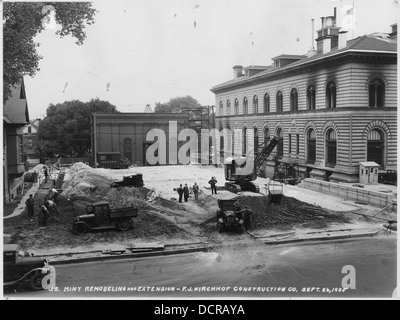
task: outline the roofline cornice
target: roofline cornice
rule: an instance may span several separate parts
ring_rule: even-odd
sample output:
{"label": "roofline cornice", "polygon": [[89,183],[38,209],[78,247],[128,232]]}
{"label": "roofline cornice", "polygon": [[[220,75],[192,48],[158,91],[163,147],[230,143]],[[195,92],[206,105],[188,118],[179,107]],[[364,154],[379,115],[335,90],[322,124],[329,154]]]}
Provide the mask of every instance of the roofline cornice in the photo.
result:
{"label": "roofline cornice", "polygon": [[[288,76],[288,74],[295,74],[300,71],[309,70],[317,68],[323,64],[328,64],[333,62],[337,63],[337,61],[345,58],[352,57],[357,59],[368,58],[375,56],[381,57],[385,54],[389,58],[394,58],[395,63],[397,63],[397,52],[389,51],[375,51],[367,50],[349,49],[344,51],[339,51],[332,54],[322,56],[314,59],[301,62],[281,68],[271,72],[258,74],[238,82],[221,85],[211,88],[210,91],[216,94],[217,93],[245,86],[252,84],[256,85],[264,82],[267,80],[279,79]],[[346,59],[345,63],[353,62],[353,60]]]}

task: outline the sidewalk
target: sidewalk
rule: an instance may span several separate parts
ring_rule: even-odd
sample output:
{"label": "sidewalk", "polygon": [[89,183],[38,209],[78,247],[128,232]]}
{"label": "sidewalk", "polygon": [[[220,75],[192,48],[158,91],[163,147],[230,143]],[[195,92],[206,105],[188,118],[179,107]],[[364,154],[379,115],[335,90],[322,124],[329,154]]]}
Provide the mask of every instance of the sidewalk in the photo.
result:
{"label": "sidewalk", "polygon": [[383,227],[379,228],[359,228],[351,229],[342,229],[338,228],[334,229],[319,231],[308,231],[300,232],[294,231],[271,234],[267,236],[252,234],[248,232],[250,239],[246,239],[244,243],[240,241],[229,241],[223,244],[216,244],[204,242],[192,242],[152,246],[130,247],[119,245],[104,245],[104,249],[100,249],[88,251],[81,250],[74,248],[65,248],[60,252],[52,252],[48,254],[42,254],[38,251],[29,250],[36,256],[46,257],[52,265],[57,265],[79,263],[121,259],[130,259],[148,257],[171,255],[198,252],[207,252],[215,249],[220,248],[244,244],[248,245],[260,242],[268,246],[273,245],[288,245],[292,244],[335,240],[352,239],[378,236],[380,234],[396,237],[398,233],[394,232],[385,231]]}

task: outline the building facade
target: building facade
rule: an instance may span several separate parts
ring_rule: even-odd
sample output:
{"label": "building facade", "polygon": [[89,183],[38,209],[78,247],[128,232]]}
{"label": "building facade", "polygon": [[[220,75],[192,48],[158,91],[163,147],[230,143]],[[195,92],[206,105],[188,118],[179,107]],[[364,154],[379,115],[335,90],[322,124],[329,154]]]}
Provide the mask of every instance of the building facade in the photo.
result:
{"label": "building facade", "polygon": [[3,202],[6,203],[15,198],[21,190],[23,182],[22,176],[25,171],[23,155],[24,151],[23,142],[23,131],[24,127],[29,121],[29,116],[28,107],[23,79],[19,84],[12,88],[12,95],[6,102],[3,107]]}
{"label": "building facade", "polygon": [[37,134],[40,122],[40,119],[36,119],[31,121],[24,127],[23,132],[23,141],[24,153],[25,169],[28,170],[33,167],[40,163],[40,148],[38,142]]}
{"label": "building facade", "polygon": [[273,66],[234,67],[234,79],[211,88],[216,97],[216,127],[240,130],[239,138],[225,137],[221,139],[218,148],[222,148],[225,140],[236,147],[246,141],[245,145],[258,145],[274,136],[279,136],[280,142],[264,165],[265,175],[271,179],[278,163],[297,164],[301,176],[336,182],[359,182],[359,162],[374,161],[380,165],[380,170],[397,170],[397,25],[392,25],[392,33],[388,34],[377,33],[347,40],[347,33],[341,31],[336,25],[336,16],[322,18],[322,27],[317,33],[317,50],[311,50],[305,55],[283,55],[273,58]]}
{"label": "building facade", "polygon": [[[184,142],[177,141],[178,136],[172,136],[170,131],[176,129],[177,133],[188,126],[188,118],[187,114],[172,113],[165,114],[153,113],[94,113],[91,119],[92,150],[94,162],[100,167],[117,167],[121,160],[124,162],[141,166],[152,165],[146,158],[147,149],[155,142],[155,139],[150,140],[146,139],[147,133],[153,129],[158,129],[165,133],[165,157],[168,164],[176,164],[168,161],[171,157],[170,151],[174,152],[173,159],[177,158],[178,152],[180,147]],[[170,148],[170,144],[176,145],[176,148]],[[156,158],[159,155],[155,154]]]}

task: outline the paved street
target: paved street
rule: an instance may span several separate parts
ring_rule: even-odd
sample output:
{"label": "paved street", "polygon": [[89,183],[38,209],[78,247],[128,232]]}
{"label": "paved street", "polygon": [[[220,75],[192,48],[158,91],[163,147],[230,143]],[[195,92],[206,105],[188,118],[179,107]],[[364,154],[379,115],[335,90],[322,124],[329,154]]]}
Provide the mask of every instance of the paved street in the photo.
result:
{"label": "paved street", "polygon": [[[60,297],[66,298],[87,297],[156,297],[164,298],[231,297],[248,297],[257,298],[282,297],[391,297],[396,286],[396,239],[393,235],[386,237],[304,245],[268,247],[264,245],[220,249],[209,253],[198,253],[160,257],[65,265],[56,267],[58,292],[43,291],[39,292],[6,292],[6,296],[13,298],[21,297],[25,298]],[[330,292],[340,288],[344,276],[341,272],[344,265],[351,265],[355,267],[356,275],[356,289],[343,292]],[[311,292],[303,292],[303,288],[314,288]],[[278,288],[286,288],[286,292],[280,292]],[[197,291],[199,290],[216,290],[214,291]]]}

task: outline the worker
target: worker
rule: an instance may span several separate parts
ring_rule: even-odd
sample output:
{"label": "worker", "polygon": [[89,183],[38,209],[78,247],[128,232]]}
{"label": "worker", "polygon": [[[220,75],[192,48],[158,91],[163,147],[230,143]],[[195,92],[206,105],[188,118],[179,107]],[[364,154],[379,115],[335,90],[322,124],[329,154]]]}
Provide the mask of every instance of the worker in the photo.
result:
{"label": "worker", "polygon": [[177,191],[178,191],[179,199],[179,203],[182,203],[183,190],[182,185],[181,183],[180,186]]}
{"label": "worker", "polygon": [[28,199],[27,199],[25,203],[27,208],[28,213],[28,217],[33,221],[34,215],[34,201],[33,196],[34,195],[30,194]]}
{"label": "worker", "polygon": [[189,196],[189,189],[187,184],[187,182],[183,188],[184,198],[185,202],[188,202]]}
{"label": "worker", "polygon": [[48,179],[48,171],[47,167],[44,167],[44,173],[45,179],[45,183],[47,183]]}
{"label": "worker", "polygon": [[43,204],[38,207],[41,209],[39,216],[38,222],[39,226],[47,226],[48,221],[49,217],[49,212],[45,205]]}
{"label": "worker", "polygon": [[195,200],[198,200],[199,187],[196,182],[195,182],[192,189],[193,189],[193,193],[194,193]]}
{"label": "worker", "polygon": [[56,203],[51,200],[50,200],[45,197],[45,199],[44,204],[46,208],[50,213],[50,210],[53,214],[54,213],[58,215],[59,213]]}
{"label": "worker", "polygon": [[212,195],[213,194],[215,193],[216,195],[217,193],[216,185],[217,181],[215,177],[212,177],[210,181],[208,182],[211,186]]}
{"label": "worker", "polygon": [[245,208],[243,211],[243,213],[244,225],[246,229],[250,229],[249,228],[251,224],[251,215],[253,214],[252,210],[250,210],[246,205]]}
{"label": "worker", "polygon": [[52,194],[52,198],[55,203],[57,203],[58,191],[54,188],[51,189]]}

